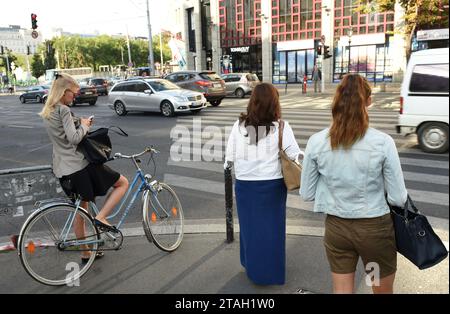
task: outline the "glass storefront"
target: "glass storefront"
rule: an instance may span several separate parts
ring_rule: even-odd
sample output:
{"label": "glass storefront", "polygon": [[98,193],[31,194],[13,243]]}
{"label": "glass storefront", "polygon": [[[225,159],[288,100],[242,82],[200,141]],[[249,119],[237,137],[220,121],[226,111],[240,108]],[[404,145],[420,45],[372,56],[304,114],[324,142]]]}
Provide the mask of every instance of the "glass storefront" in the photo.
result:
{"label": "glass storefront", "polygon": [[291,51],[277,51],[275,46],[274,48],[273,65],[273,83],[301,83],[306,72],[308,80],[311,80],[312,71],[314,66],[314,49],[310,49]]}
{"label": "glass storefront", "polygon": [[335,48],[334,53],[334,72],[333,81],[338,83],[344,74],[351,73],[357,73],[367,78],[367,80],[374,82],[380,82],[384,81],[388,82],[392,81],[392,77],[391,60],[389,56],[389,46],[385,46],[384,44],[375,44],[377,45],[350,46],[350,50],[348,46]]}
{"label": "glass storefront", "polygon": [[[247,72],[256,74],[262,81],[262,45],[254,45],[252,46],[225,48],[223,50],[223,56],[230,56],[231,64],[231,69],[228,73],[242,73]],[[222,74],[224,73],[222,69]]]}

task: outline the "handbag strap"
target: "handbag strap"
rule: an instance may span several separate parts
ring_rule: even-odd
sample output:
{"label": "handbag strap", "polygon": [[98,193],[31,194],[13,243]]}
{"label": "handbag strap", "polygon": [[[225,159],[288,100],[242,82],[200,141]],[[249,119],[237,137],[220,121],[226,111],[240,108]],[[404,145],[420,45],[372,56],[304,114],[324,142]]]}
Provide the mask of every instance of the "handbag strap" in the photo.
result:
{"label": "handbag strap", "polygon": [[[128,137],[128,135],[124,130],[117,126],[111,126],[109,127],[108,128],[108,129],[119,135],[123,136]],[[121,131],[119,132],[114,130],[113,128],[117,128],[117,129]]]}
{"label": "handbag strap", "polygon": [[284,121],[280,119],[279,124],[279,140],[278,147],[279,145],[279,150],[282,151],[283,136],[284,128]]}

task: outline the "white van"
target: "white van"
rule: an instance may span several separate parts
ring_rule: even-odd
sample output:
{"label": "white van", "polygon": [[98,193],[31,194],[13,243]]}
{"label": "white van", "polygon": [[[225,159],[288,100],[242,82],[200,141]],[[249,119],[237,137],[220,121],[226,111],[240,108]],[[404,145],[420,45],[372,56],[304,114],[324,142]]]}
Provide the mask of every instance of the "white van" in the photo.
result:
{"label": "white van", "polygon": [[411,57],[408,64],[401,91],[401,97],[400,102],[401,106],[397,129],[397,133],[407,134],[416,133],[418,137],[419,146],[426,152],[435,153],[444,153],[449,149],[449,48],[440,48],[436,49],[424,50],[412,53]]}

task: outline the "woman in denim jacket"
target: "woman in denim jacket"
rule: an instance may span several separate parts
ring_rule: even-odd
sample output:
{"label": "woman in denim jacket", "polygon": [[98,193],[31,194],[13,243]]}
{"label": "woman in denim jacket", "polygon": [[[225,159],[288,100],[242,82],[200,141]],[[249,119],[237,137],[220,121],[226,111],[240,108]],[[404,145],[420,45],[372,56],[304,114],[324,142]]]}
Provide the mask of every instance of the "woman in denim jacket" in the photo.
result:
{"label": "woman in denim jacket", "polygon": [[313,135],[308,142],[303,163],[300,194],[305,201],[315,201],[314,211],[326,213],[324,245],[332,274],[334,293],[353,293],[355,271],[360,256],[367,272],[371,274],[373,293],[392,293],[397,263],[395,235],[387,202],[402,208],[406,201],[407,194],[398,154],[394,141],[389,135],[369,127],[368,108],[371,104],[371,89],[366,79],[356,74],[349,74],[344,77],[336,92],[332,106],[332,115],[333,119],[331,127]]}

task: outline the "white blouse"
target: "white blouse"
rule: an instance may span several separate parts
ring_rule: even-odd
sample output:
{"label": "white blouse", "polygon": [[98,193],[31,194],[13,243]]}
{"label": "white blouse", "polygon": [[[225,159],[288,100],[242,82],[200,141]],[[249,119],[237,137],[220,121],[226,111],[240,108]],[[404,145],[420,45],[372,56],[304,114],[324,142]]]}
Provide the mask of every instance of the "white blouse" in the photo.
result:
{"label": "white blouse", "polygon": [[[278,146],[279,138],[279,123],[274,121],[274,126],[267,136],[262,138],[258,141],[258,145],[250,144],[250,136],[246,136],[248,132],[243,123],[241,125],[238,120],[233,126],[232,130],[229,137],[227,146],[224,167],[226,167],[228,162],[234,162],[235,175],[236,179],[246,181],[256,181],[282,179],[281,165]],[[299,154],[303,155],[295,139],[293,131],[288,122],[285,121],[283,136],[283,149],[289,157],[294,160],[298,160]],[[266,132],[266,128],[262,127],[260,131]]]}

